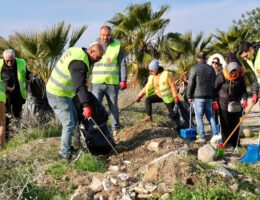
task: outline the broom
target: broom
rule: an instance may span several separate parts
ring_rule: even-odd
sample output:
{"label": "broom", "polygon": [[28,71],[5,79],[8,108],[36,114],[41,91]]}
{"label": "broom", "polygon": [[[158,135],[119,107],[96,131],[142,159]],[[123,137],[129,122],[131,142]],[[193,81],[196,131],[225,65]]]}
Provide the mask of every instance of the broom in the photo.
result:
{"label": "broom", "polygon": [[225,146],[230,139],[233,135],[237,129],[241,124],[245,118],[249,113],[254,105],[253,103],[249,108],[247,112],[243,115],[239,122],[230,134],[229,136],[224,143],[225,144],[219,144],[218,147],[218,156],[223,156],[224,152],[224,150]]}

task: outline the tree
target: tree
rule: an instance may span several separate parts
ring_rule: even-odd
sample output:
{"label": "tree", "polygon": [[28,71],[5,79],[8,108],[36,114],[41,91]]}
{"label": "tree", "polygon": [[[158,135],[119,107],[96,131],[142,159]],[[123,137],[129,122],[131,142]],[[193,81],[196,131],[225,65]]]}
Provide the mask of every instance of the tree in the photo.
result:
{"label": "tree", "polygon": [[244,14],[242,14],[240,19],[236,20],[233,21],[234,25],[238,26],[240,30],[241,29],[246,30],[250,33],[248,38],[247,38],[249,42],[252,42],[259,41],[260,35],[260,7],[259,7],[249,11],[248,11]]}
{"label": "tree", "polygon": [[157,57],[158,55],[157,48],[165,28],[168,24],[170,20],[162,18],[163,14],[170,8],[166,5],[161,7],[157,13],[152,11],[151,3],[148,2],[143,4],[134,4],[127,7],[125,13],[119,13],[115,14],[113,18],[108,21],[113,27],[113,36],[121,41],[124,48],[127,55],[128,53],[129,67],[130,71],[133,75],[133,79],[140,83],[147,73],[146,67],[153,57]]}
{"label": "tree", "polygon": [[87,25],[71,30],[71,25],[66,25],[63,21],[49,28],[48,27],[38,32],[15,32],[15,34],[10,36],[8,41],[3,38],[0,38],[0,51],[4,51],[2,50],[9,48],[13,48],[17,56],[26,60],[28,67],[32,70],[36,72],[47,82],[53,68],[62,54],[68,44],[68,48],[74,46],[79,39],[87,28]]}

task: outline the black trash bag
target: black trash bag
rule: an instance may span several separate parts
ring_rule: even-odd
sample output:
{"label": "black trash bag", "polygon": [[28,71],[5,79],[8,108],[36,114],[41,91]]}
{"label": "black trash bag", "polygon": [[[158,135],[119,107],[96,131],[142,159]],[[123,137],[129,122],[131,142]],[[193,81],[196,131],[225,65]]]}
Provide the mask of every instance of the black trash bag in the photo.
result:
{"label": "black trash bag", "polygon": [[[174,105],[173,111],[169,114],[170,119],[171,117],[173,128],[179,132],[181,130],[179,129],[184,129],[189,128],[190,117],[189,110],[189,106],[188,106],[184,103],[179,102],[179,103]],[[194,127],[194,125],[192,122],[191,127]]]}
{"label": "black trash bag", "polygon": [[53,111],[48,102],[48,101],[46,93],[46,89],[44,81],[40,78],[40,77],[36,76],[30,79],[27,89],[27,99],[26,97],[25,107],[22,113],[22,121],[23,127],[30,125],[31,126],[36,126],[40,124],[45,123],[51,120],[54,116],[54,115]]}
{"label": "black trash bag", "polygon": [[[76,145],[81,145],[84,149],[88,150],[93,154],[105,154],[109,153],[112,149],[111,145],[115,147],[115,144],[112,136],[108,128],[107,124],[108,118],[108,114],[103,105],[99,103],[99,102],[95,96],[90,92],[90,97],[91,101],[90,106],[91,106],[93,110],[92,119],[86,120],[82,115],[82,107],[77,96],[75,96],[73,100],[78,113],[79,123],[78,132],[76,135],[75,141]],[[93,118],[94,122],[92,120]]]}

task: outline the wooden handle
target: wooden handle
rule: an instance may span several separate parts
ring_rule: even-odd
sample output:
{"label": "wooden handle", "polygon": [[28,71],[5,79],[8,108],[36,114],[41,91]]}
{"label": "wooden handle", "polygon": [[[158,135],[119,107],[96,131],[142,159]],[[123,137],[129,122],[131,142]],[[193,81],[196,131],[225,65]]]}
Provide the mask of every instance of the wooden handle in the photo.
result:
{"label": "wooden handle", "polygon": [[249,113],[254,105],[253,103],[249,108],[247,112],[243,115],[239,122],[230,134],[229,136],[224,143],[224,148],[227,142],[228,142],[235,132],[239,126],[240,126],[244,119]]}

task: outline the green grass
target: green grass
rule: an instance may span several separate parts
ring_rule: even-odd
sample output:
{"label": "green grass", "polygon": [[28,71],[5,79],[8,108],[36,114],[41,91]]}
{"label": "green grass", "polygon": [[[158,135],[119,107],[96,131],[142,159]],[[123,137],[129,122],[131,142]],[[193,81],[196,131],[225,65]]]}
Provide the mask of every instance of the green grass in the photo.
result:
{"label": "green grass", "polygon": [[28,143],[30,141],[43,138],[56,137],[60,136],[61,134],[61,130],[60,126],[58,126],[57,122],[53,121],[50,122],[41,126],[37,128],[29,128],[20,133],[13,138],[6,144],[5,149],[11,149],[17,147],[22,144],[24,143]]}
{"label": "green grass", "polygon": [[67,174],[66,173],[69,171],[69,167],[68,164],[64,163],[57,163],[55,164],[50,166],[46,169],[46,173],[50,175],[56,179],[62,179],[63,176]]}
{"label": "green grass", "polygon": [[255,164],[250,164],[238,162],[236,165],[236,168],[235,168],[238,172],[249,175],[251,177],[259,181],[260,181],[260,168]]}
{"label": "green grass", "polygon": [[167,200],[204,200],[202,199],[209,200],[234,200],[241,199],[239,195],[237,193],[232,191],[227,188],[223,187],[212,187],[205,189],[198,188],[194,189],[189,189],[180,184],[174,184],[172,193],[171,194],[169,199]]}
{"label": "green grass", "polygon": [[73,164],[73,168],[77,170],[83,171],[94,172],[103,172],[107,171],[106,164],[103,160],[100,160],[90,154],[82,154],[78,160],[74,163]]}

